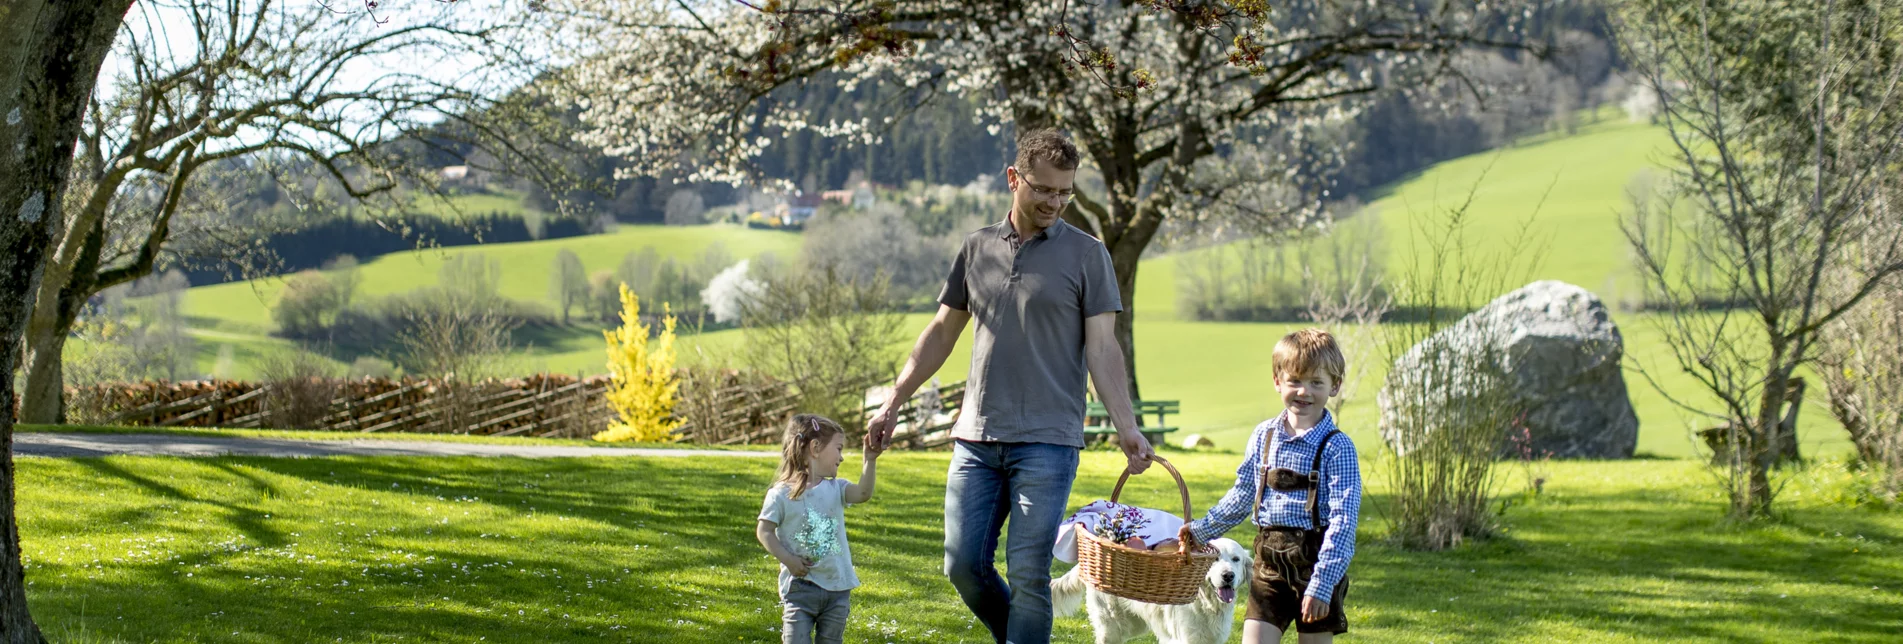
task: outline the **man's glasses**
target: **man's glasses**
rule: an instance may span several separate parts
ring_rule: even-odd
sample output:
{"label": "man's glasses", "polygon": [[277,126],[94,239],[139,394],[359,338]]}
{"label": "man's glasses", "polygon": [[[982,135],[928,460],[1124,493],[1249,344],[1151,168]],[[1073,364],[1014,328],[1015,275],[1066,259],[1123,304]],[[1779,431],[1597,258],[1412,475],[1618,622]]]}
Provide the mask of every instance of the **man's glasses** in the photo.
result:
{"label": "man's glasses", "polygon": [[1029,180],[1028,175],[1020,174],[1020,181],[1030,188],[1030,192],[1033,199],[1041,201],[1055,201],[1061,204],[1066,204],[1073,200],[1075,196],[1074,191],[1069,189],[1057,189],[1041,186]]}

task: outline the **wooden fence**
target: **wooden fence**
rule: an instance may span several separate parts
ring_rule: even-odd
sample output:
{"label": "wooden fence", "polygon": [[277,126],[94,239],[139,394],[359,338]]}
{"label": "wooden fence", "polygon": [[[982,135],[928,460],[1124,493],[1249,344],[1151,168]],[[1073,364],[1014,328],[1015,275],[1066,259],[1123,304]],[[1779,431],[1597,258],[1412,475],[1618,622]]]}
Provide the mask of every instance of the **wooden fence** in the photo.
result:
{"label": "wooden fence", "polygon": [[[891,439],[893,446],[910,449],[938,449],[947,448],[952,444],[951,430],[957,419],[965,392],[965,382],[959,382],[942,388],[915,393],[901,413],[901,420]],[[876,411],[878,407],[874,405],[866,408],[867,415]]]}
{"label": "wooden fence", "polygon": [[[749,378],[737,372],[727,371],[717,374],[691,374],[683,381],[675,414],[685,422],[673,432],[677,440],[706,444],[726,445],[778,443],[785,420],[798,411],[801,383]],[[887,377],[875,374],[867,374],[848,378],[838,386],[828,387],[835,390],[864,391],[887,381]],[[852,429],[862,425],[865,415],[863,411],[859,418],[840,418],[834,419]]]}
{"label": "wooden fence", "polygon": [[[304,429],[356,432],[394,432],[585,438],[604,429],[615,418],[604,398],[611,380],[605,376],[581,378],[547,375],[519,379],[465,383],[430,380],[363,379],[276,383],[212,381],[126,383],[67,390],[68,402],[76,419],[99,424],[139,426]],[[675,416],[686,422],[673,432],[676,441],[721,445],[776,443],[785,420],[798,409],[799,384],[743,375],[732,371],[684,379]],[[893,444],[899,448],[930,449],[945,447],[964,392],[963,382],[917,393],[904,409]],[[850,391],[865,391],[887,381],[879,375],[852,377],[845,385]],[[851,430],[857,430],[878,406],[864,406],[859,418],[839,418]]]}
{"label": "wooden fence", "polygon": [[586,437],[603,429],[612,415],[605,403],[608,378],[540,377],[464,384],[451,381],[377,379],[275,383],[208,382],[154,382],[99,386],[67,391],[76,415],[101,424],[142,426],[306,429],[366,432],[454,433],[511,436]]}

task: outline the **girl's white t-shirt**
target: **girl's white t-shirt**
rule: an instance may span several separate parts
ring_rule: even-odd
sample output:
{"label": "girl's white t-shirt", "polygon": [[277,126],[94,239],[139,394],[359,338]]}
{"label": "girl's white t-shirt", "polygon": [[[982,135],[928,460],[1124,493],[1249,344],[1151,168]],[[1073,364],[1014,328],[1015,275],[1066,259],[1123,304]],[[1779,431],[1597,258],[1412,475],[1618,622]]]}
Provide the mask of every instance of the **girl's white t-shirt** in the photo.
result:
{"label": "girl's white t-shirt", "polygon": [[[769,490],[758,519],[776,523],[775,535],[790,552],[814,561],[805,579],[827,590],[836,591],[850,590],[860,585],[852,564],[845,526],[843,492],[849,482],[836,478],[826,480],[808,490],[797,499],[790,498],[787,485],[777,485]],[[780,568],[779,588],[783,597],[795,579],[783,564]]]}

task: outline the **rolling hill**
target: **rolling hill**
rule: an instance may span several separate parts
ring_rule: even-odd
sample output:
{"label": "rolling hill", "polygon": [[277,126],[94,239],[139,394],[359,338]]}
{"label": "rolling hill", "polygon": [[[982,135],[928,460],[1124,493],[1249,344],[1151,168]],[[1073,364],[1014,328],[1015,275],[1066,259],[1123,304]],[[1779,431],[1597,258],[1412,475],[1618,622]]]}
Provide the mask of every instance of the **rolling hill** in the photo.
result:
{"label": "rolling hill", "polygon": [[[1663,160],[1664,133],[1655,127],[1602,121],[1571,136],[1538,136],[1511,147],[1440,164],[1382,191],[1358,216],[1378,216],[1388,250],[1390,273],[1401,270],[1425,252],[1424,223],[1469,200],[1465,242],[1476,257],[1507,249],[1524,227],[1533,243],[1519,252],[1539,254],[1532,279],[1560,279],[1594,291],[1611,306],[1629,286],[1627,249],[1617,224],[1632,179]],[[1163,255],[1144,260],[1139,269],[1136,335],[1138,370],[1146,398],[1182,400],[1185,413],[1174,421],[1186,433],[1208,434],[1220,445],[1237,446],[1252,426],[1279,408],[1270,380],[1269,353],[1277,337],[1303,324],[1186,321],[1177,311],[1177,257]],[[797,250],[797,235],[718,226],[686,228],[626,227],[611,235],[528,243],[422,251],[382,257],[364,264],[365,290],[370,294],[393,293],[433,283],[444,256],[478,251],[505,264],[504,294],[524,300],[542,300],[555,251],[567,246],[592,270],[611,267],[625,253],[647,245],[685,259],[718,240],[739,258],[766,252],[788,254]],[[289,344],[267,336],[271,328],[267,305],[281,281],[192,288],[185,304],[201,341],[201,364],[208,368],[223,343],[248,356],[281,349]],[[1640,451],[1663,455],[1694,454],[1689,429],[1703,420],[1676,407],[1635,373],[1628,373],[1628,387],[1641,421]],[[1676,399],[1703,400],[1697,385],[1676,369],[1651,315],[1614,312],[1627,341],[1628,367],[1645,366]],[[521,371],[600,372],[603,360],[599,331],[584,328],[541,335],[514,360]],[[1359,375],[1359,393],[1341,407],[1343,421],[1357,441],[1377,441],[1373,398],[1386,371],[1380,360],[1371,360],[1369,373]],[[1842,450],[1847,443],[1822,403],[1807,404],[1801,427],[1809,452]],[[738,331],[722,331],[684,339],[682,348],[715,356],[738,342]],[[969,363],[968,344],[961,346],[938,375],[943,382],[962,380]],[[908,342],[929,316],[913,315],[902,332]],[[903,348],[894,348],[893,360],[903,360]]]}

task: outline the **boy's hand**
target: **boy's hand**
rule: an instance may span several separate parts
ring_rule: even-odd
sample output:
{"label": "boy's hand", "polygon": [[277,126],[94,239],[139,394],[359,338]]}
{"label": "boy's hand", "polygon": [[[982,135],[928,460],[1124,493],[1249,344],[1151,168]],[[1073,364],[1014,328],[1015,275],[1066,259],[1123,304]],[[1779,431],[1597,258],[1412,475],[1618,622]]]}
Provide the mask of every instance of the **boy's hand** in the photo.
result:
{"label": "boy's hand", "polygon": [[1305,596],[1302,603],[1302,621],[1310,623],[1317,622],[1329,615],[1329,603],[1311,596]]}
{"label": "boy's hand", "polygon": [[812,562],[802,557],[781,558],[780,561],[788,570],[791,575],[797,578],[805,578],[809,572]]}

